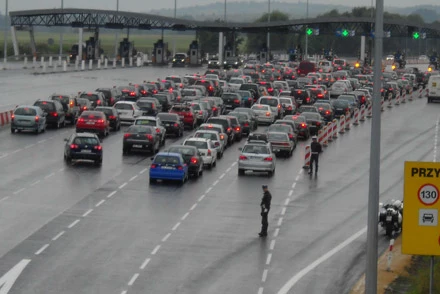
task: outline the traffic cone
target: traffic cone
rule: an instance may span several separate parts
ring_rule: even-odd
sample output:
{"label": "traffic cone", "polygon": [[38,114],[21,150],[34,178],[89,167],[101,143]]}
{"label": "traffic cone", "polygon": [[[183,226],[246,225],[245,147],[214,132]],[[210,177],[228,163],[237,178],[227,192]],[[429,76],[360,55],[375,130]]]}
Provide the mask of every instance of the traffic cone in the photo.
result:
{"label": "traffic cone", "polygon": [[328,146],[328,126],[324,126],[323,133],[323,146],[326,147]]}
{"label": "traffic cone", "polygon": [[367,109],[367,118],[371,118],[372,116],[372,103],[369,103]]}
{"label": "traffic cone", "polygon": [[354,116],[354,120],[353,125],[357,126],[359,123],[359,109],[357,108],[355,108]]}
{"label": "traffic cone", "polygon": [[418,96],[419,99],[421,99],[423,95],[422,94],[423,88],[421,87],[419,87]]}
{"label": "traffic cone", "polygon": [[384,109],[384,97],[381,97],[381,110],[383,113]]}
{"label": "traffic cone", "polygon": [[336,139],[338,138],[338,123],[336,119],[334,119],[332,123],[333,127],[333,138]]}
{"label": "traffic cone", "polygon": [[310,164],[311,150],[310,146],[306,146],[305,151],[305,163],[303,167],[304,169],[308,169],[310,168]]}
{"label": "traffic cone", "polygon": [[341,134],[345,133],[345,117],[343,114],[339,119],[339,133]]}
{"label": "traffic cone", "polygon": [[392,98],[391,93],[388,97],[388,103],[387,107],[390,108],[394,107],[392,105]]}
{"label": "traffic cone", "polygon": [[350,130],[351,119],[349,111],[345,117],[345,130]]}
{"label": "traffic cone", "polygon": [[328,142],[332,142],[333,141],[333,137],[332,133],[333,131],[332,122],[328,122],[327,127],[328,131],[327,129],[327,136]]}
{"label": "traffic cone", "polygon": [[400,93],[397,93],[395,101],[395,105],[400,105]]}
{"label": "traffic cone", "polygon": [[365,105],[362,105],[360,111],[360,120],[361,122],[365,121]]}

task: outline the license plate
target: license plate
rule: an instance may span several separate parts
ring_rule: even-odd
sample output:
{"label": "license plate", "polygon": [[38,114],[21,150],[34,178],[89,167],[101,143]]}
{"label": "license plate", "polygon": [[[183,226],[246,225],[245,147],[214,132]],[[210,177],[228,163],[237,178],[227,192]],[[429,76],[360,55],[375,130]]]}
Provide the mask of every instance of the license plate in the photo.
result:
{"label": "license plate", "polygon": [[432,84],[433,87],[436,87],[437,85],[434,81]]}
{"label": "license plate", "polygon": [[170,170],[176,169],[173,167],[167,166],[163,166],[160,168]]}
{"label": "license plate", "polygon": [[231,105],[226,105],[226,108],[233,108],[233,106]]}
{"label": "license plate", "polygon": [[90,125],[92,125],[96,123],[94,122],[88,122],[85,124]]}
{"label": "license plate", "polygon": [[131,147],[136,148],[141,148],[144,146],[140,145],[134,145]]}
{"label": "license plate", "polygon": [[338,108],[335,110],[339,111],[343,111],[343,108]]}
{"label": "license plate", "polygon": [[80,151],[82,152],[80,153],[91,153],[91,150],[85,149],[84,149]]}
{"label": "license plate", "polygon": [[387,216],[386,219],[386,221],[391,221],[392,220],[392,216]]}
{"label": "license plate", "polygon": [[280,152],[280,149],[274,149],[274,152]]}

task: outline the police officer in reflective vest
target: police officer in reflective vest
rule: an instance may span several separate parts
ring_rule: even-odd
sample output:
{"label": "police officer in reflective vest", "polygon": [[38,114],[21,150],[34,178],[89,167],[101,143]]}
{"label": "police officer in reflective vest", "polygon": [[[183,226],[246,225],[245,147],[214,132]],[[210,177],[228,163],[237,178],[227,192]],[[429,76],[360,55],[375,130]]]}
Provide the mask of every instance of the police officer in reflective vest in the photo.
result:
{"label": "police officer in reflective vest", "polygon": [[319,154],[322,152],[322,148],[321,144],[317,141],[317,137],[315,136],[312,137],[311,150],[311,154],[310,169],[309,174],[311,175],[313,172],[313,165],[315,162],[315,174],[319,173],[318,172],[318,170]]}
{"label": "police officer in reflective vest", "polygon": [[262,226],[261,232],[259,234],[260,237],[265,237],[267,236],[268,222],[268,214],[270,209],[271,201],[272,196],[268,189],[268,185],[263,185],[262,188],[264,192],[262,200],[260,206],[261,206]]}

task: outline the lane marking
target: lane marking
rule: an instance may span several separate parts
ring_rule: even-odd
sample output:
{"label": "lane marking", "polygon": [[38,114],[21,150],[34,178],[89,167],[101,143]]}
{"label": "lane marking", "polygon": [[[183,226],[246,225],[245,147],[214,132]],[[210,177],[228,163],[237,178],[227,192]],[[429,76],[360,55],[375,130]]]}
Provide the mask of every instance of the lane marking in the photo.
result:
{"label": "lane marking", "polygon": [[130,281],[128,282],[128,286],[132,286],[133,284],[139,276],[139,273],[135,273],[137,274],[134,274]]}
{"label": "lane marking", "polygon": [[236,161],[232,163],[231,167],[233,167],[238,163]]}
{"label": "lane marking", "polygon": [[272,256],[272,253],[269,253],[267,257],[266,264],[266,265],[270,265]]}
{"label": "lane marking", "polygon": [[31,186],[38,185],[36,184],[40,183],[41,180],[39,180],[35,181],[35,182],[31,184]]}
{"label": "lane marking", "polygon": [[117,188],[122,189],[129,183],[126,182],[124,183]]}
{"label": "lane marking", "polygon": [[0,198],[0,202],[4,201],[10,198],[11,197],[7,196],[1,199]]}
{"label": "lane marking", "polygon": [[293,189],[289,191],[288,196],[291,197],[293,193]]}
{"label": "lane marking", "polygon": [[56,174],[52,173],[44,177],[44,179],[47,179],[55,175]]}
{"label": "lane marking", "polygon": [[264,283],[266,281],[268,272],[268,269],[265,269],[262,276],[262,282]]}
{"label": "lane marking", "polygon": [[133,177],[128,180],[131,181],[135,180],[138,176],[139,175],[137,175],[133,176]]}
{"label": "lane marking", "polygon": [[103,198],[102,200],[98,202],[95,206],[96,207],[98,207],[104,203],[105,201]]}
{"label": "lane marking", "polygon": [[203,200],[205,198],[205,194],[201,196],[198,200],[199,202]]}
{"label": "lane marking", "polygon": [[264,288],[262,287],[260,287],[258,291],[258,294],[263,294]]}
{"label": "lane marking", "polygon": [[0,294],[7,294],[10,290],[14,284],[15,282],[22,272],[31,261],[30,259],[23,259],[18,263],[11,269],[0,278]]}
{"label": "lane marking", "polygon": [[66,231],[62,231],[58,234],[53,238],[52,237],[52,241],[55,241],[61,237],[65,232]]}
{"label": "lane marking", "polygon": [[282,222],[283,222],[283,218],[281,216],[278,221],[278,224],[276,225],[281,226]]}
{"label": "lane marking", "polygon": [[305,170],[301,169],[300,170],[298,174],[301,175],[304,171]]}
{"label": "lane marking", "polygon": [[211,187],[207,189],[205,193],[207,194],[208,193],[212,190],[212,187]]}
{"label": "lane marking", "polygon": [[68,227],[69,229],[74,227],[79,221],[80,223],[80,219],[78,219],[76,220],[69,225]]}
{"label": "lane marking", "polygon": [[118,192],[116,191],[111,192],[108,196],[107,194],[107,198],[110,198]]}
{"label": "lane marking", "polygon": [[157,245],[151,253],[151,255],[155,255],[159,250],[161,246],[162,245]]}
{"label": "lane marking", "polygon": [[181,223],[179,221],[172,229],[172,231],[174,231],[179,227]]}
{"label": "lane marking", "polygon": [[92,211],[93,213],[93,209],[89,209],[89,210],[85,212],[82,216],[83,217],[87,217]]}
{"label": "lane marking", "polygon": [[65,169],[66,168],[61,168],[57,171],[59,172],[63,172]]}
{"label": "lane marking", "polygon": [[295,181],[292,185],[292,189],[295,189],[297,183]]}
{"label": "lane marking", "polygon": [[283,207],[281,213],[281,215],[285,215],[286,211],[286,207]]}
{"label": "lane marking", "polygon": [[148,169],[149,168],[147,168],[146,168],[142,170],[138,173],[141,174],[145,173]]}
{"label": "lane marking", "polygon": [[15,195],[16,195],[24,191],[25,189],[26,188],[22,188],[12,193],[14,194]]}
{"label": "lane marking", "polygon": [[127,291],[125,290],[120,293],[122,294],[127,294]]}
{"label": "lane marking", "polygon": [[166,242],[167,240],[171,235],[171,233],[168,233],[162,240],[162,242]]}
{"label": "lane marking", "polygon": [[219,180],[216,180],[213,184],[213,186],[216,186],[219,182]]}
{"label": "lane marking", "polygon": [[17,149],[10,153],[10,154],[14,154],[23,150],[22,148],[18,149]]}
{"label": "lane marking", "polygon": [[195,203],[190,209],[191,211],[195,209],[197,207],[197,203]]}
{"label": "lane marking", "polygon": [[8,156],[10,154],[4,154],[0,156],[0,159],[2,159]]}
{"label": "lane marking", "polygon": [[35,255],[39,255],[40,254],[48,247],[49,247],[49,244],[47,244],[43,245],[36,253],[35,251]]}
{"label": "lane marking", "polygon": [[189,215],[189,212],[187,212],[181,219],[182,221],[186,219]]}
{"label": "lane marking", "polygon": [[140,268],[142,270],[144,270],[146,266],[147,266],[151,259],[149,258],[147,258],[142,264]]}
{"label": "lane marking", "polygon": [[232,170],[231,169],[230,167],[226,169],[226,173],[228,173]]}
{"label": "lane marking", "polygon": [[299,281],[306,275],[313,270],[319,265],[327,260],[335,254],[342,250],[345,247],[357,239],[361,236],[367,231],[367,227],[365,227],[359,231],[326,253],[306,267],[292,277],[276,294],[287,294],[298,281]]}
{"label": "lane marking", "polygon": [[277,228],[274,233],[273,237],[276,238],[278,236],[279,232],[279,230],[281,229]]}
{"label": "lane marking", "polygon": [[26,146],[25,145],[24,149],[28,149],[34,146],[35,146],[35,144],[31,144]]}
{"label": "lane marking", "polygon": [[69,132],[68,131],[65,131],[61,132],[61,134],[65,134]]}
{"label": "lane marking", "polygon": [[286,198],[285,202],[285,206],[287,206],[289,204],[290,200],[290,198]]}
{"label": "lane marking", "polygon": [[295,181],[298,181],[300,177],[300,175],[297,175],[295,179]]}
{"label": "lane marking", "polygon": [[270,250],[272,250],[273,251],[275,246],[276,240],[274,240],[276,239],[272,240],[270,246]]}
{"label": "lane marking", "polygon": [[220,175],[219,177],[220,181],[225,175],[225,173],[224,173]]}
{"label": "lane marking", "polygon": [[40,144],[45,142],[46,141],[48,140],[44,139],[39,141],[36,143],[40,143]]}

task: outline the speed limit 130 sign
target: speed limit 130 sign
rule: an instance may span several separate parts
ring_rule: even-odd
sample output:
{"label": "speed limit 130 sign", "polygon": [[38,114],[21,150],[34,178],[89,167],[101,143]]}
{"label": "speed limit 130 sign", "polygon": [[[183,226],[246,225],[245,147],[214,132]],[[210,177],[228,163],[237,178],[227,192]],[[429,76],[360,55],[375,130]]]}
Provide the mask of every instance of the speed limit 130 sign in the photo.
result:
{"label": "speed limit 130 sign", "polygon": [[439,195],[440,179],[440,163],[426,162],[405,162],[404,177],[404,198],[402,244],[402,253],[406,254],[425,255],[440,255],[440,221],[438,220],[440,207]]}

